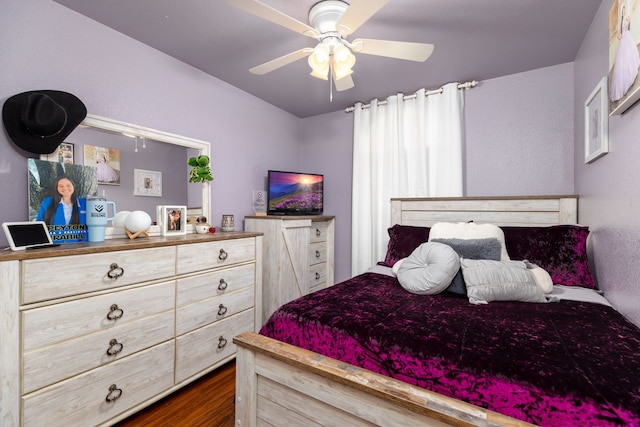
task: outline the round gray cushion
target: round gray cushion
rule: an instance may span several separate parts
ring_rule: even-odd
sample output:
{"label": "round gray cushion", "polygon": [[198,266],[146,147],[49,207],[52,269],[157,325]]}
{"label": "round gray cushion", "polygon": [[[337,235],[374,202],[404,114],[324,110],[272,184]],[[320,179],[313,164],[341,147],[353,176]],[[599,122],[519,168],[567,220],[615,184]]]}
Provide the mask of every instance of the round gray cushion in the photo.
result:
{"label": "round gray cushion", "polygon": [[406,258],[398,270],[397,278],[404,289],[410,292],[418,294],[431,295],[438,294],[447,288],[451,283],[456,274],[460,268],[460,261],[459,256],[455,250],[450,246],[442,243],[432,242],[428,242],[422,244],[412,252],[410,256]]}

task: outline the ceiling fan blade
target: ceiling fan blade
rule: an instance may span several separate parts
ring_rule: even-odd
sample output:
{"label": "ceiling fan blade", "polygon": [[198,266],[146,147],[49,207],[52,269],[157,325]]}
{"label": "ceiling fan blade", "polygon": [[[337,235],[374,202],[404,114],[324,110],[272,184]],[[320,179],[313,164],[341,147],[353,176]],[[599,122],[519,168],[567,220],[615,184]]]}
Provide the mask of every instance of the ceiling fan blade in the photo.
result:
{"label": "ceiling fan blade", "polygon": [[350,89],[354,87],[354,83],[351,75],[348,75],[338,80],[336,80],[334,75],[334,81],[335,87],[337,91],[344,91]]}
{"label": "ceiling fan blade", "polygon": [[388,57],[419,62],[424,62],[432,53],[434,49],[434,44],[406,42],[369,39],[356,39],[351,44],[354,52]]}
{"label": "ceiling fan blade", "polygon": [[303,35],[310,37],[318,36],[318,32],[313,28],[291,17],[256,0],[228,0],[228,4],[242,10],[291,30]]}
{"label": "ceiling fan blade", "polygon": [[336,30],[344,36],[351,34],[354,32],[363,24],[383,7],[387,4],[389,0],[353,0],[345,12],[336,24]]}
{"label": "ceiling fan blade", "polygon": [[254,74],[262,75],[289,64],[303,58],[308,56],[313,52],[313,48],[304,48],[297,51],[292,52],[288,54],[272,60],[258,66],[251,68],[249,71]]}

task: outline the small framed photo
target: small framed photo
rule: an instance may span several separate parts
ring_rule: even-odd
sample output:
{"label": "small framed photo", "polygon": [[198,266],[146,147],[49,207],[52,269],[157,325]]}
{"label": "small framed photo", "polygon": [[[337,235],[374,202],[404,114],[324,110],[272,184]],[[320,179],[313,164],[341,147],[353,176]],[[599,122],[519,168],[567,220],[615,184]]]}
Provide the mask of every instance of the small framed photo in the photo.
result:
{"label": "small framed photo", "polygon": [[74,164],[74,144],[67,142],[62,142],[56,149],[53,153],[49,154],[45,154],[40,156],[40,160],[45,160],[53,162],[58,162],[68,164]]}
{"label": "small framed photo", "polygon": [[158,207],[158,224],[161,228],[163,236],[174,235],[182,235],[186,234],[187,224],[187,206],[182,206],[164,205]]}
{"label": "small framed photo", "polygon": [[585,163],[589,163],[609,152],[608,129],[608,109],[607,78],[605,75],[587,99],[585,103]]}
{"label": "small framed photo", "polygon": [[162,172],[137,169],[134,169],[134,196],[162,197]]}

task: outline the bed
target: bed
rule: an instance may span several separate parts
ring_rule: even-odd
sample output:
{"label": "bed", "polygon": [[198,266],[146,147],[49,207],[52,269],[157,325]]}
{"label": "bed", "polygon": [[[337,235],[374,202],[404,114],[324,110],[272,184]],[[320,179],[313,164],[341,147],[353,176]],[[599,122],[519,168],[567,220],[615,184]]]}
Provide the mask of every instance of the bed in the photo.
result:
{"label": "bed", "polygon": [[[415,199],[393,199],[389,247],[385,259],[364,274],[284,305],[271,316],[258,335],[249,331],[237,336],[236,415],[238,425],[323,425],[348,426],[371,425],[396,426],[441,425],[516,426],[527,425],[581,426],[640,425],[640,330],[618,313],[598,292],[589,268],[586,250],[587,227],[577,225],[577,196],[539,196],[535,197],[499,197]],[[508,300],[471,305],[471,298],[450,291],[425,296],[404,290],[391,266],[408,257],[428,238],[436,223],[470,222],[495,224],[504,232],[504,244],[512,261],[524,259],[525,255],[549,272],[556,286],[538,303]]]}

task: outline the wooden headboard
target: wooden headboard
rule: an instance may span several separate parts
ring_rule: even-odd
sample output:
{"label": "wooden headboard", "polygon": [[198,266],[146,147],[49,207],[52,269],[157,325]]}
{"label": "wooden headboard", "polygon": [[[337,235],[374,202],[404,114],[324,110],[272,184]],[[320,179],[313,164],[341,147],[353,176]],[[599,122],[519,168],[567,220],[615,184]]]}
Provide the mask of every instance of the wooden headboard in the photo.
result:
{"label": "wooden headboard", "polygon": [[464,222],[491,223],[500,226],[545,226],[563,224],[577,224],[577,195],[564,195],[560,196],[518,196],[429,198],[391,198],[391,225],[398,224],[429,227],[438,222]]}

